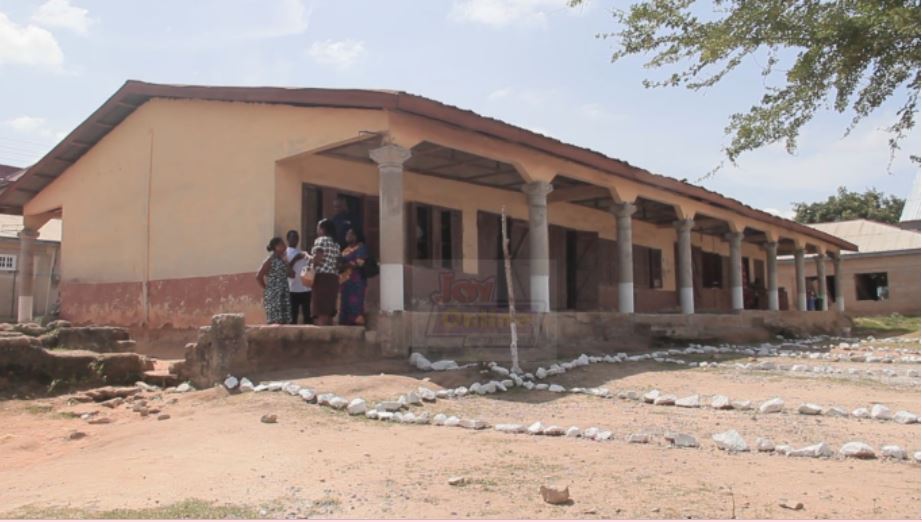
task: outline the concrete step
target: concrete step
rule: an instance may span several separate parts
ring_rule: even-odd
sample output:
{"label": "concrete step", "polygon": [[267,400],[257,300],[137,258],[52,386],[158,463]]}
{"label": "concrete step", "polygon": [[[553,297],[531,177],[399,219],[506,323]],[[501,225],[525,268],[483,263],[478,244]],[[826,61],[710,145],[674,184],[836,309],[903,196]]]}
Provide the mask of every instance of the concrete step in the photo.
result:
{"label": "concrete step", "polygon": [[179,384],[179,377],[165,370],[148,370],[143,373],[142,378],[144,382],[162,387],[174,386]]}

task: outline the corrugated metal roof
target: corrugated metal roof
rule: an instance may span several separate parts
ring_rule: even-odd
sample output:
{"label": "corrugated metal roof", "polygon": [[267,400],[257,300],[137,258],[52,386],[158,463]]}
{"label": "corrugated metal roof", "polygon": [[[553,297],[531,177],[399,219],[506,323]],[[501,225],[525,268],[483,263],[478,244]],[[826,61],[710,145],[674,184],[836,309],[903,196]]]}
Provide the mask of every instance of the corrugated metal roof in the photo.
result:
{"label": "corrugated metal roof", "polygon": [[922,183],[920,183],[920,173],[917,173],[914,183],[910,192],[907,196],[905,204],[900,218],[900,222],[919,221],[922,219],[922,208],[920,208],[920,192],[922,192]]}
{"label": "corrugated metal roof", "polygon": [[0,212],[21,212],[24,205],[75,162],[131,113],[151,98],[201,99],[206,100],[373,109],[399,111],[436,120],[518,144],[597,169],[608,174],[659,188],[713,206],[726,209],[759,221],[797,232],[848,250],[853,250],[856,246],[839,238],[746,205],[739,201],[690,183],[654,173],[595,151],[573,145],[473,112],[420,96],[399,91],[348,89],[204,86],[158,84],[129,80],[99,108],[34,165],[30,166],[0,193]]}
{"label": "corrugated metal roof", "polygon": [[811,224],[810,226],[826,233],[840,237],[857,245],[860,253],[892,251],[914,249],[919,249],[922,244],[922,237],[919,232],[902,229],[892,225],[862,219],[828,223]]}

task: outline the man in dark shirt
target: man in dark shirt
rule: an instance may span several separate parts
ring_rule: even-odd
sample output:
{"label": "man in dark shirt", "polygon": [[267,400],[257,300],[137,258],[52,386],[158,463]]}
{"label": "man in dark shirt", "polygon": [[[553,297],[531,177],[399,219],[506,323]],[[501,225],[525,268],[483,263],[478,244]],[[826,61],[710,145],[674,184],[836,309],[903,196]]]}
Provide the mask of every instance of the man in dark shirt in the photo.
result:
{"label": "man in dark shirt", "polygon": [[345,237],[346,233],[353,225],[354,220],[349,211],[345,198],[338,196],[333,203],[333,210],[334,214],[331,219],[335,228],[335,234],[334,239],[341,247],[345,245]]}

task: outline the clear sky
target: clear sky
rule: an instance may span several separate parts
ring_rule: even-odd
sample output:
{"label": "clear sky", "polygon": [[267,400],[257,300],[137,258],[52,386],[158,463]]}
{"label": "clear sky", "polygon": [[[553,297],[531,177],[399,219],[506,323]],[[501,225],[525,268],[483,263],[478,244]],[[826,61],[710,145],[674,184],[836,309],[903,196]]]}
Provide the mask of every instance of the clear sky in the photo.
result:
{"label": "clear sky", "polygon": [[609,10],[629,4],[619,0],[590,0],[587,6],[571,10],[562,0],[0,0],[0,163],[23,166],[35,161],[104,101],[127,79],[188,84],[347,87],[403,90],[453,104],[622,159],[656,173],[696,182],[756,207],[789,216],[792,201],[825,199],[840,184],[856,191],[874,187],[905,198],[918,170],[907,157],[921,152],[918,127],[906,141],[888,172],[887,134],[880,129],[890,124],[900,99],[887,105],[843,139],[847,115],[823,114],[805,129],[796,155],[788,155],[780,145],[742,156],[737,167],[727,167],[711,178],[700,179],[721,161],[728,115],[756,104],[764,88],[757,61],[753,59],[712,90],[694,92],[681,89],[643,89],[641,79],[663,73],[643,70],[641,59],[609,63],[615,42],[595,38],[595,34],[614,29]]}

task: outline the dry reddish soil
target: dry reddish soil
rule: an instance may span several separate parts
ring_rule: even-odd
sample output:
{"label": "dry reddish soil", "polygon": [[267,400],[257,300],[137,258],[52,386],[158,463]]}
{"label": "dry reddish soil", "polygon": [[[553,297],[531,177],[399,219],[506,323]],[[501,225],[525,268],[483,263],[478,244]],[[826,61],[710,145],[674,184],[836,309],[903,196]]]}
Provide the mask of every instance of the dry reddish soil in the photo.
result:
{"label": "dry reddish soil", "polygon": [[[41,515],[52,508],[83,517],[119,508],[146,509],[193,499],[252,507],[265,517],[378,518],[917,518],[920,514],[920,469],[910,461],[791,458],[751,452],[733,455],[717,450],[709,437],[714,433],[736,428],[752,446],[759,435],[797,447],[824,441],[834,448],[856,439],[876,447],[896,443],[911,453],[920,450],[920,426],[858,419],[802,416],[793,412],[802,401],[851,409],[878,401],[898,410],[920,413],[919,380],[893,382],[773,372],[688,368],[652,363],[590,365],[547,380],[561,385],[644,391],[655,388],[669,394],[725,394],[736,400],[785,399],[786,413],[763,416],[752,412],[685,409],[583,395],[522,391],[437,402],[413,410],[480,418],[492,424],[510,422],[594,426],[614,431],[615,441],[607,442],[377,422],[309,404],[283,393],[231,394],[218,388],[184,394],[145,394],[171,418],[142,417],[123,407],[110,410],[95,404],[68,404],[67,398],[0,402],[0,518]],[[371,364],[347,368],[287,372],[263,377],[291,379],[312,389],[372,400],[392,399],[421,385],[437,389],[485,379],[473,370],[437,374],[410,373],[404,363],[388,363],[384,374]],[[557,507],[543,502],[537,489],[545,483],[569,484],[573,503]],[[667,429],[692,434],[702,443],[699,449],[670,449],[661,436]],[[111,424],[91,425],[68,414],[97,410],[114,419]],[[655,435],[651,445],[627,444],[624,437],[637,431]],[[806,364],[833,364],[870,368],[877,365],[789,360]],[[780,507],[782,499],[805,506],[799,512]],[[263,424],[259,418],[268,412],[279,416],[276,424]],[[465,485],[450,486],[449,477],[466,477]],[[87,435],[74,441],[68,436],[75,429]],[[894,363],[888,366],[902,371],[914,366]]]}

